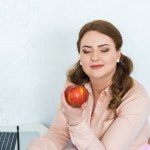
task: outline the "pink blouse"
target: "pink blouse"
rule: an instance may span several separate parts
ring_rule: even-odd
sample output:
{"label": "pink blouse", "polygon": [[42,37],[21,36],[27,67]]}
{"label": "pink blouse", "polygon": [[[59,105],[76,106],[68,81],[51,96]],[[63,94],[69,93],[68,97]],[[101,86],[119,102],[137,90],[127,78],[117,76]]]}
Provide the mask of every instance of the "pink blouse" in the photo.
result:
{"label": "pink blouse", "polygon": [[[35,140],[29,145],[28,150],[76,150],[74,149],[83,150],[139,150],[143,145],[147,144],[150,136],[148,121],[148,118],[150,114],[150,100],[144,88],[141,84],[134,80],[134,85],[126,94],[122,99],[122,101],[116,111],[117,115],[117,119],[113,119],[113,113],[107,108],[109,103],[111,99],[111,94],[110,87],[108,87],[100,94],[94,111],[92,115],[93,101],[93,95],[90,83],[86,83],[85,86],[89,92],[89,97],[87,107],[83,114],[83,121],[79,124],[75,126],[69,126],[64,115],[60,109],[59,109],[55,120],[50,127],[48,132],[43,136]],[[71,83],[67,83],[66,87],[67,86]]]}

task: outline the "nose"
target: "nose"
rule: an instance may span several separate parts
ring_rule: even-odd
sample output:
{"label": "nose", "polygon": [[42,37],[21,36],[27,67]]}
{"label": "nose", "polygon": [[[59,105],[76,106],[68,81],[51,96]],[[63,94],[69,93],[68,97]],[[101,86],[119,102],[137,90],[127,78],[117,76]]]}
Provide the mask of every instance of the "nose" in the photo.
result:
{"label": "nose", "polygon": [[94,51],[91,56],[91,60],[94,61],[98,61],[99,60],[99,56],[97,51]]}

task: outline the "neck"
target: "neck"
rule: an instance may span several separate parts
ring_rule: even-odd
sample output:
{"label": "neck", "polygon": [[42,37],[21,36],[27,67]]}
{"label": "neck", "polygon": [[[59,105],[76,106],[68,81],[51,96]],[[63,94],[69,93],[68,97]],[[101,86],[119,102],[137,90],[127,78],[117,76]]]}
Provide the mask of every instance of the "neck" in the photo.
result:
{"label": "neck", "polygon": [[92,114],[94,112],[97,101],[101,92],[111,84],[111,80],[104,80],[106,81],[102,80],[104,81],[91,80],[91,83],[93,92],[93,96],[94,100],[93,103],[93,107]]}
{"label": "neck", "polygon": [[98,92],[99,94],[106,88],[111,84],[112,80],[106,80],[100,81],[94,80],[96,81],[91,81],[93,92]]}
{"label": "neck", "polygon": [[112,82],[112,76],[109,77],[101,79],[90,79],[92,87],[94,98],[96,101],[102,91],[108,87]]}

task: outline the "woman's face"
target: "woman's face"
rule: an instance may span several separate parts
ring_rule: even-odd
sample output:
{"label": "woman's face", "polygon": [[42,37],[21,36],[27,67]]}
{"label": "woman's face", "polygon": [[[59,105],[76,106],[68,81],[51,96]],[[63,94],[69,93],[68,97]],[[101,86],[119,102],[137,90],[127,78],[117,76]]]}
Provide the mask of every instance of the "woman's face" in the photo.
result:
{"label": "woman's face", "polygon": [[91,79],[104,79],[108,77],[112,77],[115,72],[116,68],[117,59],[121,58],[120,57],[120,53],[119,49],[118,52],[115,47],[115,45],[112,39],[108,36],[99,32],[95,31],[88,31],[83,37],[81,40],[80,51],[80,61],[82,65],[82,67],[84,71],[89,77]]}

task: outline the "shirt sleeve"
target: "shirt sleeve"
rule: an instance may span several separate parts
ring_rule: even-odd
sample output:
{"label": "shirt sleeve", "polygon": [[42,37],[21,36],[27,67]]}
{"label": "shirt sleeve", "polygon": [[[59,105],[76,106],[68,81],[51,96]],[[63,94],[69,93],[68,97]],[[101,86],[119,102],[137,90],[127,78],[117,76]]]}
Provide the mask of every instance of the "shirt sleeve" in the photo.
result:
{"label": "shirt sleeve", "polygon": [[116,118],[105,134],[101,140],[98,139],[90,127],[84,121],[78,125],[74,126],[69,126],[69,130],[72,142],[79,150],[107,150],[124,150],[128,149],[128,148],[133,141],[138,135],[144,126],[148,118],[149,114],[150,106],[150,102],[148,98],[144,97],[139,97],[132,100],[125,104],[123,104],[119,111],[118,117]]}
{"label": "shirt sleeve", "polygon": [[54,150],[58,150],[63,149],[68,141],[70,136],[69,135],[68,127],[67,126],[67,122],[65,118],[65,117],[61,111],[61,109],[59,109],[58,114],[57,112],[56,118],[52,125],[50,127],[47,133],[41,137],[38,137],[40,138],[34,140],[29,146],[27,150],[49,150],[53,149]]}
{"label": "shirt sleeve", "polygon": [[52,143],[54,142],[52,142],[46,138],[42,137],[41,137],[37,139],[31,143],[27,149],[28,150],[51,150],[49,149],[57,150],[57,147]]}
{"label": "shirt sleeve", "polygon": [[126,103],[121,106],[119,111],[118,116],[114,121],[110,127],[105,134],[101,141],[105,146],[106,149],[109,150],[115,150],[113,149],[122,150],[126,150],[131,145],[134,140],[138,135],[146,123],[147,123],[150,109],[150,102],[148,98],[146,97],[140,97],[130,100]]}
{"label": "shirt sleeve", "polygon": [[88,125],[88,124],[84,121],[79,124],[75,126],[69,126],[69,130],[72,143],[76,146],[78,150],[105,150],[104,146],[95,135],[91,128]]}
{"label": "shirt sleeve", "polygon": [[[38,138],[33,141],[32,142],[28,147],[27,150],[56,150],[60,150],[64,148],[68,141],[70,136],[69,133],[68,127],[67,125],[67,121],[64,115],[61,110],[61,104],[58,109],[57,114],[53,123],[50,127],[47,133],[41,137]],[[67,80],[64,86],[64,89],[72,83],[69,82]]]}

